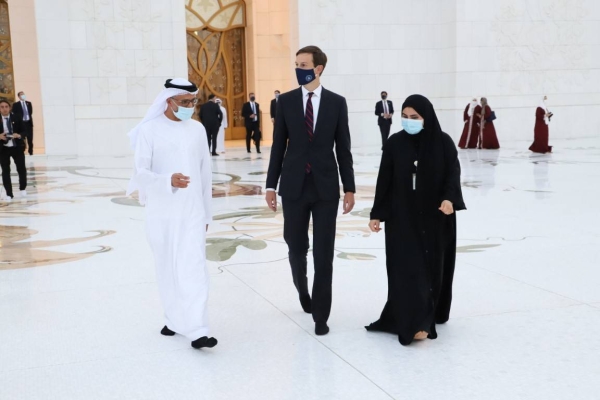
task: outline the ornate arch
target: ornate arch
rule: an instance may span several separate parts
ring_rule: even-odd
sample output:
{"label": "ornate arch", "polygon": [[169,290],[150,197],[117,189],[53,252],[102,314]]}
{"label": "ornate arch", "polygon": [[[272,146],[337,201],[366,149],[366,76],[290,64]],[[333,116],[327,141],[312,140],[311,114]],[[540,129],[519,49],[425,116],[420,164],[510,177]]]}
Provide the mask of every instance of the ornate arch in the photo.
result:
{"label": "ornate arch", "polygon": [[223,105],[228,111],[229,126],[234,138],[245,136],[244,124],[241,115],[241,109],[246,96],[245,44],[246,9],[244,0],[186,0],[186,19],[189,79],[198,85],[200,92],[199,96],[201,105],[207,100],[209,94],[214,94],[223,100]]}

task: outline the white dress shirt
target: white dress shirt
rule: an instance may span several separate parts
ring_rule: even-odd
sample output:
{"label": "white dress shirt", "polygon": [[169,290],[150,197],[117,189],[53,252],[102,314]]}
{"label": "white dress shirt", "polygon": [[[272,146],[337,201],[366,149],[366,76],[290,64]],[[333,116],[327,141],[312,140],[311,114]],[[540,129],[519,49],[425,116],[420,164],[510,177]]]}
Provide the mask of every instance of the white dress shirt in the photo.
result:
{"label": "white dress shirt", "polygon": [[[10,117],[6,117],[2,116],[3,129],[3,133],[7,134],[9,133],[8,122],[8,118]],[[9,142],[3,145],[6,147],[13,147],[14,145],[13,140],[11,139],[7,141]]]}
{"label": "white dress shirt", "polygon": [[[322,92],[322,85],[320,85],[312,92],[313,94],[311,100],[313,108],[313,132],[316,132],[316,125],[319,111],[320,103]],[[303,85],[301,88],[303,96],[303,103],[304,113],[306,116],[306,110],[307,104],[309,97],[309,92]],[[275,191],[275,188],[267,188],[266,191]]]}
{"label": "white dress shirt", "polygon": [[[313,95],[311,100],[313,107],[313,132],[316,132],[316,123],[317,123],[320,101],[322,93],[322,88],[321,84],[313,91]],[[304,113],[306,116],[306,109],[309,96],[309,92],[303,85],[302,87],[303,99]]]}

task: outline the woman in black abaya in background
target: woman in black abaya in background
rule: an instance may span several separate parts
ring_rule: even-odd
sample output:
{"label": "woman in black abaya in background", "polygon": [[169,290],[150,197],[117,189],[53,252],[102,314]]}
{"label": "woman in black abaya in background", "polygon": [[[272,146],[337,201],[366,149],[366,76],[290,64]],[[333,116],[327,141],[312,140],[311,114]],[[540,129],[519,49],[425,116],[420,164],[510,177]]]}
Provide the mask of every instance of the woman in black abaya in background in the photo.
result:
{"label": "woman in black abaya in background", "polygon": [[369,226],[373,232],[380,232],[380,222],[385,222],[386,259],[388,280],[388,299],[379,320],[365,328],[370,331],[379,331],[397,334],[402,345],[409,345],[414,339],[437,338],[436,324],[445,323],[449,318],[456,253],[456,211],[465,209],[460,183],[460,166],[455,145],[451,137],[442,131],[433,106],[428,99],[420,95],[414,95],[407,98],[402,107],[402,123],[404,130],[390,137],[384,147]]}

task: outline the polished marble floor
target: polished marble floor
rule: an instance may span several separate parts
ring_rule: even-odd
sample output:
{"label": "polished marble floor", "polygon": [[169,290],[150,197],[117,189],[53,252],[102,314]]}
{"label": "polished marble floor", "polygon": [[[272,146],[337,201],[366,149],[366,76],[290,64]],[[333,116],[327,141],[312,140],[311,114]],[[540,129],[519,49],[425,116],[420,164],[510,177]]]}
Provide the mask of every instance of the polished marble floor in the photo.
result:
{"label": "polished marble floor", "polygon": [[35,156],[27,159],[30,173],[29,197],[0,206],[0,400],[8,399],[262,399],[529,399],[600,399],[600,139],[554,141],[554,155],[531,155],[525,142],[509,144],[499,151],[461,151],[463,189],[469,211],[459,213],[458,257],[451,322],[439,328],[439,339],[402,347],[392,335],[367,333],[363,326],[377,319],[386,298],[386,284],[383,234],[373,235],[366,229],[380,155],[377,148],[354,149],[359,200],[353,213],[338,219],[331,333],[324,337],[314,337],[312,319],[300,309],[290,276],[282,234],[282,215],[268,212],[262,196],[269,151],[248,156],[241,147],[232,147],[214,162],[215,223],[209,228],[208,253],[212,281],[210,307],[213,334],[221,341],[212,351],[195,351],[182,337],[166,338],[158,333],[163,325],[152,260],[144,235],[143,209],[123,195],[132,164],[130,157],[81,158]]}

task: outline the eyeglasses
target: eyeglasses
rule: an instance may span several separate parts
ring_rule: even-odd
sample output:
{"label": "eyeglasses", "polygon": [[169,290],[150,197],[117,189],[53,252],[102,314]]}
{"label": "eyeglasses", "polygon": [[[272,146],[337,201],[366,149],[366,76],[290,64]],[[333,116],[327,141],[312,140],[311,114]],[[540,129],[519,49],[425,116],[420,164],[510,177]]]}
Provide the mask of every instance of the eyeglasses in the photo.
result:
{"label": "eyeglasses", "polygon": [[176,99],[173,97],[171,97],[172,100],[184,107],[188,107],[191,105],[195,106],[198,102],[198,99],[188,99],[180,100]]}

